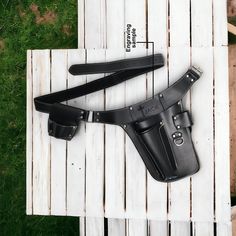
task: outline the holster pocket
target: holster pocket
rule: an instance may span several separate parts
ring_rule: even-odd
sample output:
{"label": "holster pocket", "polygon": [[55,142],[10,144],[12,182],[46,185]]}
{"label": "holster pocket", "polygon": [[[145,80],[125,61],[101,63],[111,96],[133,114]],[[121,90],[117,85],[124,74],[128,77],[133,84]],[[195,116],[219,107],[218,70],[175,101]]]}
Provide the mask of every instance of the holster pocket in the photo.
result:
{"label": "holster pocket", "polygon": [[49,135],[59,139],[70,140],[72,139],[76,132],[78,127],[79,122],[77,118],[78,116],[77,112],[67,106],[66,106],[62,104],[54,104],[50,112],[48,122],[48,131]]}
{"label": "holster pocket", "polygon": [[187,111],[183,112],[177,104],[158,115],[143,121],[133,123],[128,127],[127,132],[135,145],[151,175],[157,180],[167,182],[174,181],[184,177],[195,173],[199,168],[198,158],[192,142],[190,129],[192,122],[189,114]]}

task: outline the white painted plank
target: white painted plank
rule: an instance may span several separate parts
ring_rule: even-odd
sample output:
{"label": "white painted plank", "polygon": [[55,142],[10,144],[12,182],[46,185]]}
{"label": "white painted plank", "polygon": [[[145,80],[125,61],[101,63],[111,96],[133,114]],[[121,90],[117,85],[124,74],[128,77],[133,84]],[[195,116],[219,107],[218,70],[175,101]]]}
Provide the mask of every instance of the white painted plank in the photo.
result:
{"label": "white painted plank", "polygon": [[191,0],[191,16],[192,23],[191,27],[192,31],[191,33],[192,37],[192,45],[193,47],[212,46],[212,0]]}
{"label": "white painted plank", "polygon": [[128,224],[127,231],[127,235],[130,236],[147,236],[148,231],[147,226],[147,221],[142,219],[129,219]]}
{"label": "white painted plank", "polygon": [[[162,53],[166,61],[167,57],[168,37],[168,30],[167,26],[168,16],[168,1],[164,0],[157,1],[155,0],[148,0],[148,40],[154,43],[155,53]],[[162,220],[167,220],[167,183],[161,183],[153,179],[149,173],[147,173],[147,216],[149,219]],[[167,64],[165,66],[159,69],[154,71],[154,80],[152,83],[152,73],[147,74],[148,84],[148,97],[152,96],[152,93],[156,94],[164,89],[168,87],[168,75]],[[151,46],[149,43],[149,55],[152,51]]]}
{"label": "white painted plank", "polygon": [[200,170],[192,178],[192,219],[195,221],[213,221],[213,168],[214,157],[213,142],[213,57],[212,48],[192,48],[192,64],[200,67],[204,72],[201,78],[196,83],[191,90],[191,97],[192,115],[194,124],[192,130],[192,135],[194,143],[200,162]]}
{"label": "white painted plank", "polygon": [[[168,68],[169,70],[169,85],[173,84],[173,83],[183,75],[190,66],[190,4],[190,0],[184,0],[178,1],[172,0],[169,2],[170,10],[170,37],[169,60]],[[169,219],[176,221],[189,221],[190,215],[190,177],[169,184]],[[176,235],[178,235],[179,229],[182,227],[186,235],[187,232],[183,224],[173,222],[173,230],[176,230]],[[184,99],[185,109],[190,109],[190,98],[189,93]]]}
{"label": "white painted plank", "polygon": [[[105,125],[105,139],[106,143],[105,150],[105,154],[106,158],[105,163],[105,214],[106,217],[113,217],[124,218],[124,193],[125,189],[124,162],[124,138],[125,134],[122,128],[118,126],[114,125]],[[106,110],[112,109],[116,109],[121,108],[125,106],[125,82],[118,85],[105,90],[106,91]],[[106,61],[118,60],[124,58],[124,50],[106,50]]]}
{"label": "white painted plank", "polygon": [[[71,141],[67,142],[67,215],[78,216],[78,215],[83,216],[85,213],[85,123],[81,122],[78,127],[78,131]],[[85,63],[85,50],[68,50],[68,68],[74,64]],[[68,88],[74,87],[86,83],[86,75],[74,76],[68,73]],[[85,107],[85,96],[68,101],[68,105],[76,107]]]}
{"label": "white painted plank", "polygon": [[[144,164],[137,150],[132,142],[126,134],[126,161],[126,217],[128,218],[132,217],[139,218],[146,218],[146,169]],[[146,99],[146,75],[142,75],[126,82],[126,96],[125,94],[126,102],[126,106],[129,106]],[[126,57],[135,57],[142,56],[146,54],[146,50],[143,49],[141,50],[136,49],[130,53],[126,53]]]}
{"label": "white painted plank", "polygon": [[[104,208],[103,204],[104,194],[104,125],[96,123],[86,123],[86,215],[94,217],[100,217],[104,215]],[[87,109],[92,110],[104,110],[104,91],[98,91],[98,92],[86,95],[86,105]],[[97,50],[87,50],[87,62],[90,63],[105,61],[105,51],[96,49]],[[98,75],[87,75],[87,82],[97,79],[103,76],[102,74]]]}
{"label": "white painted plank", "polygon": [[[66,145],[66,141],[58,139],[52,137],[51,140],[51,199],[51,215],[66,215]],[[51,92],[55,92],[60,91],[66,89],[67,83],[67,50],[52,50],[51,53]]]}
{"label": "white painted plank", "polygon": [[[147,217],[148,219],[159,220],[167,220],[167,184],[156,181],[148,172],[147,175]],[[167,88],[168,84],[168,75],[167,66],[165,66],[161,68],[154,71],[154,78],[153,85],[154,87],[152,91],[152,85],[150,80],[153,76],[151,72],[147,75],[148,81],[148,96],[149,98],[154,90],[154,94],[155,94],[161,91],[166,88]],[[156,52],[161,53],[163,54],[166,59],[167,54],[167,50],[166,49],[156,48]]]}
{"label": "white painted plank", "polygon": [[33,103],[33,88],[32,67],[32,51],[28,49],[27,54],[27,118],[26,116],[27,121],[26,134],[27,134],[26,141],[27,150],[26,151],[26,199],[26,214],[31,216],[32,212],[32,203],[33,205],[32,198],[32,165],[33,165],[32,161],[33,149],[32,151],[33,136],[32,129],[33,125],[32,114],[34,108]]}
{"label": "white painted plank", "polygon": [[86,218],[84,217],[80,217],[79,220],[80,234],[78,235],[82,236],[86,236],[86,228],[85,224],[86,222]]}
{"label": "white painted plank", "polygon": [[229,104],[228,69],[228,47],[214,47],[214,66],[215,88],[215,153],[215,213],[215,217],[217,222],[230,222],[231,215],[230,192],[230,152],[229,147],[230,143],[229,124]]}
{"label": "white painted plank", "polygon": [[107,48],[110,49],[120,48],[120,49],[124,48],[124,34],[125,30],[124,19],[125,10],[124,6],[125,4],[125,0],[118,0],[120,1],[114,0],[108,0],[110,1],[106,1],[107,19],[106,23],[107,25],[107,36],[106,34],[107,40]]}
{"label": "white painted plank", "polygon": [[171,221],[170,226],[171,224],[171,236],[189,236],[191,235],[190,222],[185,221],[179,222]]}
{"label": "white painted plank", "polygon": [[214,46],[217,46],[228,45],[228,40],[227,21],[227,1],[223,0],[213,0],[213,16],[214,34]]}
{"label": "white painted plank", "polygon": [[126,220],[124,219],[115,219],[109,218],[108,221],[108,236],[126,236]]}
{"label": "white painted plank", "polygon": [[[133,0],[125,0],[125,26],[126,28],[128,24],[131,24],[132,28],[135,28],[136,30],[136,36],[137,34],[136,41],[138,42],[142,42],[147,40],[146,37],[146,12],[147,8],[146,4],[146,0],[136,0],[134,4]],[[141,44],[137,44],[137,47],[143,47],[143,45]],[[127,36],[127,33],[125,38],[125,42],[126,40]],[[126,43],[125,44],[127,47]]]}
{"label": "white painted plank", "polygon": [[155,48],[166,48],[168,45],[168,1],[166,0],[157,0],[159,1],[153,0],[148,0],[148,41],[156,43],[155,44]]}
{"label": "white painted plank", "polygon": [[[126,137],[126,179],[126,218],[132,217],[141,218],[146,217],[146,169],[144,164],[138,152],[134,146],[127,134]],[[135,1],[135,15],[134,12],[134,2],[131,0],[125,0],[125,25],[130,24],[136,29],[137,41],[146,41],[146,5],[144,0],[139,0]],[[125,96],[126,100],[126,106],[132,105],[138,102],[146,99],[146,75],[143,75],[126,82],[126,92]],[[127,58],[142,56],[146,55],[146,50],[144,50],[142,45],[139,45],[140,49],[136,48],[131,50],[132,51],[125,54]]]}
{"label": "white painted plank", "polygon": [[194,232],[193,236],[213,236],[214,234],[214,229],[213,222],[195,222],[194,225]]}
{"label": "white painted plank", "polygon": [[[176,221],[189,221],[190,217],[190,178],[188,177],[181,180],[171,183],[170,182],[169,195],[169,219]],[[176,81],[185,73],[190,66],[190,47],[169,47],[169,85],[173,84]],[[190,109],[190,94],[188,93],[184,99],[184,105],[185,109]],[[180,59],[181,56],[181,61]]]}
{"label": "white painted plank", "polygon": [[[78,0],[78,48],[85,48],[85,4],[85,0]],[[88,0],[86,1],[87,2]]]}
{"label": "white painted plank", "polygon": [[[50,215],[50,139],[48,135],[47,129],[48,115],[37,111],[33,108],[33,174],[33,214],[44,215]],[[50,50],[34,50],[32,56],[33,54],[33,98],[41,95],[50,93]]]}
{"label": "white painted plank", "polygon": [[217,223],[216,227],[217,233],[218,236],[232,236],[232,223],[230,222],[228,223]]}
{"label": "white painted plank", "polygon": [[104,236],[104,218],[96,217],[97,218],[93,217],[86,217],[86,236]]}
{"label": "white painted plank", "polygon": [[149,235],[152,236],[168,236],[168,228],[169,224],[168,221],[158,221],[152,220],[150,221],[149,222]]}
{"label": "white painted plank", "polygon": [[86,49],[93,48],[106,48],[106,9],[105,0],[86,0],[85,3],[85,30],[84,28],[85,34],[85,41],[84,45]]}
{"label": "white painted plank", "polygon": [[190,44],[190,1],[188,0],[181,0],[177,1],[175,0],[171,0],[169,1],[170,11],[170,46],[187,46],[187,48]]}

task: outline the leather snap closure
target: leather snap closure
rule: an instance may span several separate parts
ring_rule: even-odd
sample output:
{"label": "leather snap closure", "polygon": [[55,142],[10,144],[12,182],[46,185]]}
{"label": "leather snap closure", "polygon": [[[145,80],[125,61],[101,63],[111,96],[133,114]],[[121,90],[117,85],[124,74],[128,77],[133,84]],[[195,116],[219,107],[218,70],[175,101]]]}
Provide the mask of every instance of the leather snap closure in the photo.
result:
{"label": "leather snap closure", "polygon": [[176,146],[182,146],[184,142],[184,141],[183,137],[178,138],[174,139],[174,142]]}
{"label": "leather snap closure", "polygon": [[183,140],[182,133],[180,132],[174,132],[176,133],[172,134],[172,137],[174,142],[176,146],[181,146],[184,142],[184,138]]}

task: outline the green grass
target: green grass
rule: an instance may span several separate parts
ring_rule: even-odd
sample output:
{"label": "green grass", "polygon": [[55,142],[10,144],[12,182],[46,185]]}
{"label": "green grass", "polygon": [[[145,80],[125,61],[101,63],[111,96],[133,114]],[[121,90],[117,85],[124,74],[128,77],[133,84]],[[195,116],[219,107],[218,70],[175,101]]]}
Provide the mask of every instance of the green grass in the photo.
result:
{"label": "green grass", "polygon": [[[55,22],[52,23],[36,24],[35,14],[29,8],[32,1],[25,0],[19,1],[1,0],[0,3],[0,235],[6,236],[19,235],[79,235],[79,229],[78,218],[68,217],[58,217],[26,216],[25,211],[26,207],[25,205],[26,185],[25,181],[26,175],[26,163],[25,159],[26,151],[26,139],[25,135],[26,123],[26,49],[32,49],[61,48],[77,48],[77,0],[71,0],[65,1],[61,0],[51,1],[47,0],[35,1],[42,15],[48,10],[54,11],[57,16]],[[69,35],[63,32],[63,25],[68,25],[71,27]]]}

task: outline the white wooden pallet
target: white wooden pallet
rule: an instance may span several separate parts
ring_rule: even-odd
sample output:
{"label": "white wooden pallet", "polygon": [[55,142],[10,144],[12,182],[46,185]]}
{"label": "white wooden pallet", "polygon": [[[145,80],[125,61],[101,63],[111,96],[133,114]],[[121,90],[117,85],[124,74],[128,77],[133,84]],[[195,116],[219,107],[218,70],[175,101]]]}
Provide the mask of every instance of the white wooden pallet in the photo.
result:
{"label": "white wooden pallet", "polygon": [[[80,219],[81,235],[104,235],[107,229],[109,235],[143,235],[186,235],[231,235],[230,211],[229,166],[228,77],[226,1],[220,0],[118,0],[80,0],[79,5],[79,50],[37,50],[27,51],[27,214],[85,216]],[[201,67],[205,73],[191,90],[185,100],[186,106],[191,110],[194,119],[193,138],[202,167],[196,175],[171,184],[163,184],[152,179],[132,143],[119,127],[108,125],[82,123],[79,132],[73,140],[68,142],[51,138],[47,135],[47,115],[35,111],[33,104],[33,97],[85,83],[99,77],[99,75],[79,76],[71,76],[68,72],[68,68],[71,64],[112,60],[137,56],[151,53],[151,48],[144,50],[144,45],[140,44],[128,54],[124,49],[126,38],[125,30],[128,23],[137,29],[137,41],[151,41],[155,43],[155,52],[162,52],[167,59],[165,67],[155,71],[155,82],[149,73],[112,88],[67,102],[72,105],[84,107],[88,109],[106,109],[122,107],[140,101],[165,88],[172,83],[193,64]],[[104,225],[104,217],[108,218]]]}

